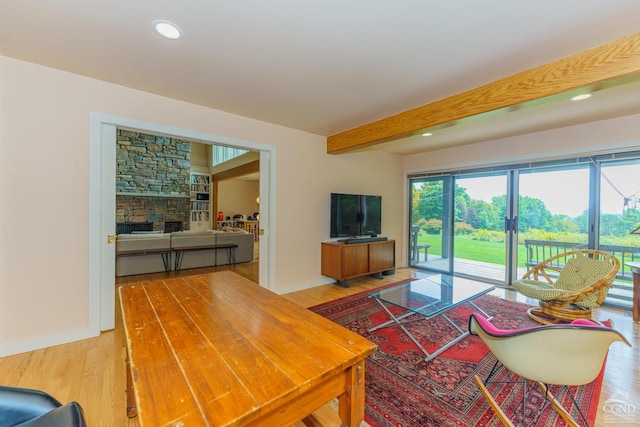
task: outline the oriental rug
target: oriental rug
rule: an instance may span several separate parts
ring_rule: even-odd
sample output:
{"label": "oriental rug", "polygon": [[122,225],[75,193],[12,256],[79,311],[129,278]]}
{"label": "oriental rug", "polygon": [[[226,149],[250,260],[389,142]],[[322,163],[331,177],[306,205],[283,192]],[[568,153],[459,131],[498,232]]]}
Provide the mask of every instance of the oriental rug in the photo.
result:
{"label": "oriental rug", "polygon": [[[467,337],[429,362],[425,361],[425,356],[396,324],[370,333],[369,329],[388,320],[388,316],[373,299],[368,298],[368,291],[314,306],[311,310],[367,338],[378,345],[378,350],[366,360],[365,393],[365,421],[372,427],[453,426],[500,426],[501,424],[473,381],[473,375],[485,380],[497,361],[482,341],[476,336]],[[515,329],[539,325],[527,317],[528,305],[509,301],[490,295],[485,295],[473,300],[476,305],[493,317],[492,321],[498,328]],[[497,402],[511,418],[515,425],[522,425],[522,405],[523,387],[520,378],[500,365],[489,388]],[[440,316],[430,320],[417,320],[404,325],[430,353],[456,336],[458,332]],[[526,425],[545,426],[564,426],[564,422],[550,406],[545,407],[545,398],[531,388],[527,392]],[[594,423],[602,382],[603,370],[593,383],[579,387],[570,387],[590,425]],[[466,332],[472,306],[463,305],[447,312],[447,316]],[[580,424],[584,423],[567,393],[557,394],[563,405]],[[541,413],[536,423],[531,423]],[[403,314],[400,309],[395,314]]]}

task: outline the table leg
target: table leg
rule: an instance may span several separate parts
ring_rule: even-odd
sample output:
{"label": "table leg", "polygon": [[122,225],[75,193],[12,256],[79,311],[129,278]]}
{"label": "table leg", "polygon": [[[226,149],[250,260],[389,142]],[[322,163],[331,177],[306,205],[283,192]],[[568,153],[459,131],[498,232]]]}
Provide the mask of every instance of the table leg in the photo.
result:
{"label": "table leg", "polygon": [[131,365],[128,356],[125,361],[126,367],[126,403],[127,415],[130,419],[137,416],[137,407],[135,399],[131,370]]}
{"label": "table leg", "polygon": [[314,414],[311,414],[300,421],[307,427],[323,427],[323,424],[316,418]]}
{"label": "table leg", "polygon": [[633,309],[632,313],[634,322],[640,322],[640,272],[633,272]]}
{"label": "table leg", "polygon": [[170,260],[170,252],[165,252],[161,254],[165,271],[167,273],[169,273],[171,269]]}
{"label": "table leg", "polygon": [[365,362],[363,359],[361,362],[350,367],[345,373],[347,376],[347,391],[338,397],[339,403],[339,415],[343,426],[350,427],[357,427],[364,419],[364,412],[365,392],[364,388],[365,374]]}
{"label": "table leg", "polygon": [[[458,331],[459,335],[455,338],[445,344],[432,353],[429,353],[405,327],[405,326],[399,321],[407,317],[419,314],[414,312],[410,311],[400,316],[395,316],[384,304],[379,298],[372,297],[387,313],[390,316],[391,320],[370,329],[368,332],[372,332],[378,329],[392,325],[394,323],[400,327],[412,341],[423,353],[426,357],[426,361],[431,361],[443,352],[456,344],[463,339],[469,336],[469,332],[461,330],[452,320],[443,313],[437,314],[444,317],[444,319]],[[493,318],[485,312],[472,301],[468,301],[468,304],[481,313],[489,320]],[[434,318],[424,316],[424,320],[430,320]]]}
{"label": "table leg", "polygon": [[[378,303],[387,313],[392,320],[382,325],[388,326],[392,323],[394,323],[400,327],[407,335],[420,350],[427,356],[427,360],[429,360],[430,354],[406,328],[400,321],[400,320],[412,315],[414,315],[417,313],[409,312],[400,316],[396,317],[384,304],[380,299],[374,298]],[[373,331],[382,327],[381,325],[370,329],[369,332]]]}
{"label": "table leg", "polygon": [[392,315],[388,309],[383,304],[379,298],[371,296],[370,298],[375,299],[381,306],[386,311],[390,314],[391,320],[387,321],[368,330],[369,333],[396,323],[396,325],[399,321],[411,316],[417,315],[414,311],[417,311],[418,311],[430,306],[434,306],[431,302],[423,306],[412,311],[409,311],[406,313],[397,317]]}
{"label": "table leg", "polygon": [[182,257],[184,256],[184,252],[180,250],[176,250],[174,251],[175,255],[175,264],[174,269],[177,273],[180,270],[182,261]]}

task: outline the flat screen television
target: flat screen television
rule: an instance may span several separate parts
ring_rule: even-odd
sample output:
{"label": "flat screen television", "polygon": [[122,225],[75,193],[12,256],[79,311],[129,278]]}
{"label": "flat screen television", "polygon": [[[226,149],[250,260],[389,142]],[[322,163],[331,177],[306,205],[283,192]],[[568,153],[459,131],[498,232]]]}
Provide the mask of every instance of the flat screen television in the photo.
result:
{"label": "flat screen television", "polygon": [[352,237],[370,235],[377,235],[381,233],[381,211],[382,209],[381,196],[349,194],[331,193],[331,214],[330,237]]}

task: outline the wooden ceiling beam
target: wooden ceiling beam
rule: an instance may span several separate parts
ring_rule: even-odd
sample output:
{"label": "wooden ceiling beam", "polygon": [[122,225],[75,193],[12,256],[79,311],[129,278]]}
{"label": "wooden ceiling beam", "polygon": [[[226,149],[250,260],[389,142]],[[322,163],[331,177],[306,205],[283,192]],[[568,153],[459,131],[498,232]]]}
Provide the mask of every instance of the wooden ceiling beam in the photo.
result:
{"label": "wooden ceiling beam", "polygon": [[259,164],[260,164],[259,160],[256,160],[219,173],[217,173],[212,175],[213,181],[220,181],[239,177],[257,172],[260,170]]}
{"label": "wooden ceiling beam", "polygon": [[334,154],[345,152],[417,134],[428,128],[454,122],[461,119],[513,106],[603,82],[626,77],[640,73],[640,32],[615,41],[514,75],[453,96],[327,137],[327,153]]}

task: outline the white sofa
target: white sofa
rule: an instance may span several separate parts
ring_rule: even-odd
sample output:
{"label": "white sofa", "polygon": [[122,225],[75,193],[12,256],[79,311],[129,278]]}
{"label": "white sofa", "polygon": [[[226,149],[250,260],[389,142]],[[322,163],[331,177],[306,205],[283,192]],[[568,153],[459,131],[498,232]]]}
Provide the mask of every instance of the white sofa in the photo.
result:
{"label": "white sofa", "polygon": [[[234,249],[235,263],[254,261],[254,235],[240,229],[228,229],[224,231],[183,231],[164,234],[119,234],[116,243],[116,277],[165,271],[165,267],[161,253],[157,253],[127,256],[121,253],[128,251],[165,250],[168,257],[168,266],[170,270],[175,269],[176,251],[202,246],[233,244],[239,245]],[[229,261],[227,249],[207,249],[205,250],[186,250],[182,252],[181,269],[226,265]]]}

